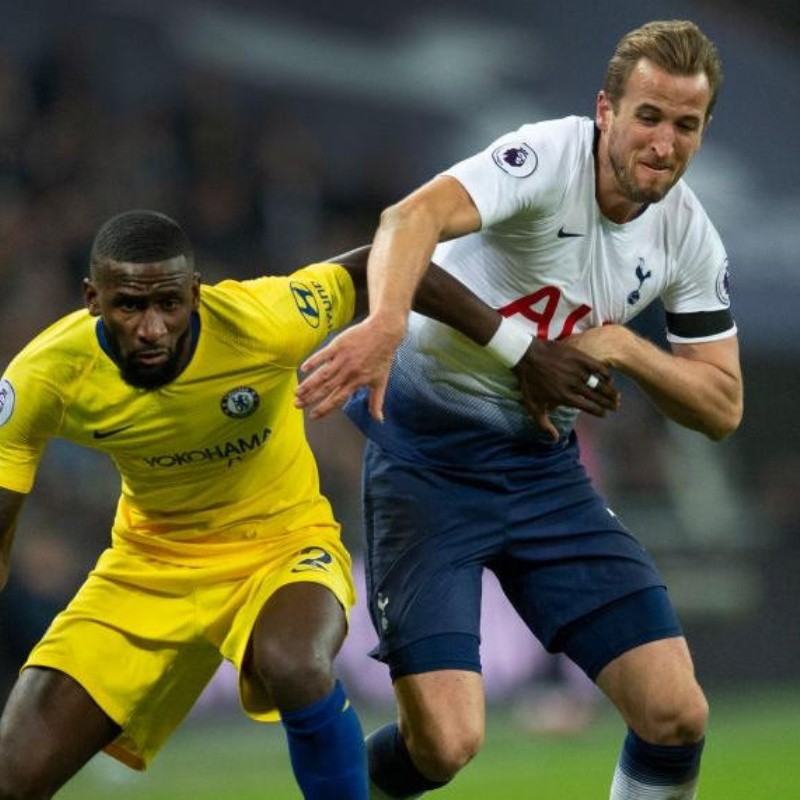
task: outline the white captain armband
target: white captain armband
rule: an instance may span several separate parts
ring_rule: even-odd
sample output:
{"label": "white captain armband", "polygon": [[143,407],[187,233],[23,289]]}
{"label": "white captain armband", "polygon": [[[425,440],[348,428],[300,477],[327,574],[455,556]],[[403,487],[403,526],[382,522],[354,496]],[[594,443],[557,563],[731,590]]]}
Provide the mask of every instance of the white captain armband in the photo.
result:
{"label": "white captain armband", "polygon": [[526,352],[532,341],[533,336],[521,326],[508,318],[503,317],[499,327],[484,348],[503,364],[510,368],[518,364]]}

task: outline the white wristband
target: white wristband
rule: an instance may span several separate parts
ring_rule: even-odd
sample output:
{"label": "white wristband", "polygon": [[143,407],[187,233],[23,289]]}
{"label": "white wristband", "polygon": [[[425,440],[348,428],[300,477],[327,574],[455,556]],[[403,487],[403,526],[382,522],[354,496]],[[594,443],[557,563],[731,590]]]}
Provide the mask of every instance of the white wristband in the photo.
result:
{"label": "white wristband", "polygon": [[503,317],[499,327],[490,340],[484,347],[489,352],[498,360],[509,368],[519,363],[531,344],[533,336],[521,326],[508,318]]}

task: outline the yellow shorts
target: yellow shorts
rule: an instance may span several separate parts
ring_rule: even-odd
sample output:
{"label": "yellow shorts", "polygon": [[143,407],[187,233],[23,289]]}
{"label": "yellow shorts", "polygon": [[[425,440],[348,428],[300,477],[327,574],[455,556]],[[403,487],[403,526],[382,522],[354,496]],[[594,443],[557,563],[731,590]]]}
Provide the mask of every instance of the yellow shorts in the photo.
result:
{"label": "yellow shorts", "polygon": [[50,667],[72,676],[122,729],[122,733],[105,751],[134,769],[144,769],[189,711],[225,657],[238,669],[240,704],[251,717],[260,721],[276,721],[279,715],[240,672],[255,620],[267,599],[280,587],[295,582],[315,582],[330,588],[348,614],[355,600],[349,556],[341,542],[337,525],[298,530],[270,542],[243,543],[244,548],[226,547],[232,558],[224,559],[225,547],[219,551],[220,559],[212,564],[176,563],[178,559],[159,560],[119,541],[100,556],[96,566],[67,608],[59,614],[23,666]]}

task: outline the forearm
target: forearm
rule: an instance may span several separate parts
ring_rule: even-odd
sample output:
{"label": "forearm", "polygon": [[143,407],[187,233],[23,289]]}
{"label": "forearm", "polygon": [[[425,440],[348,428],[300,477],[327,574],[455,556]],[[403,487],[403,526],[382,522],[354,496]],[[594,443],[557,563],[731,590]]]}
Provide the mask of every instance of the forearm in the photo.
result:
{"label": "forearm", "polygon": [[738,366],[738,347],[734,358],[725,358],[713,363],[707,359],[695,357],[702,346],[679,346],[674,353],[667,352],[627,330],[624,344],[608,363],[633,379],[668,417],[681,425],[701,432],[713,440],[721,440],[734,431],[741,421],[743,404],[741,375]]}
{"label": "forearm", "polygon": [[373,242],[368,264],[368,281],[370,316],[381,320],[382,325],[391,330],[405,331],[407,316],[414,302],[415,293],[424,276],[439,237],[439,229],[422,208],[411,205],[398,204],[385,210]]}
{"label": "forearm", "polygon": [[378,329],[404,333],[408,314],[414,300],[415,293],[431,260],[435,248],[439,241],[464,235],[479,229],[481,224],[480,216],[470,196],[458,181],[446,176],[439,176],[384,211],[373,242],[368,264],[368,278],[370,317],[378,321]]}
{"label": "forearm", "polygon": [[485,346],[491,339],[499,327],[502,317],[498,312],[478,297],[463,284],[436,264],[431,263],[423,276],[415,295],[412,307],[414,311],[436,320],[453,328],[480,346]]}

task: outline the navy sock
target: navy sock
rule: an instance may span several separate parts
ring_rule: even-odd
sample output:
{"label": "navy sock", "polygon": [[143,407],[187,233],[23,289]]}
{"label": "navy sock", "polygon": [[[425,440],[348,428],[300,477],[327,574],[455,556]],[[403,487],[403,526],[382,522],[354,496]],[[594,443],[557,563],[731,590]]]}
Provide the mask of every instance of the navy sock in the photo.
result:
{"label": "navy sock", "polygon": [[642,784],[658,786],[676,786],[687,783],[699,775],[700,762],[705,739],[689,745],[654,745],[643,740],[633,731],[629,730],[618,765],[624,774]]}
{"label": "navy sock", "polygon": [[383,792],[393,798],[413,798],[426,790],[439,788],[447,783],[433,781],[424,776],[415,766],[396,723],[391,723],[373,732],[367,739],[367,751],[370,780]]}
{"label": "navy sock", "polygon": [[280,713],[286,733],[291,761],[295,776],[306,800],[368,800],[365,747],[360,722],[339,681],[327,696],[307,707]]}

